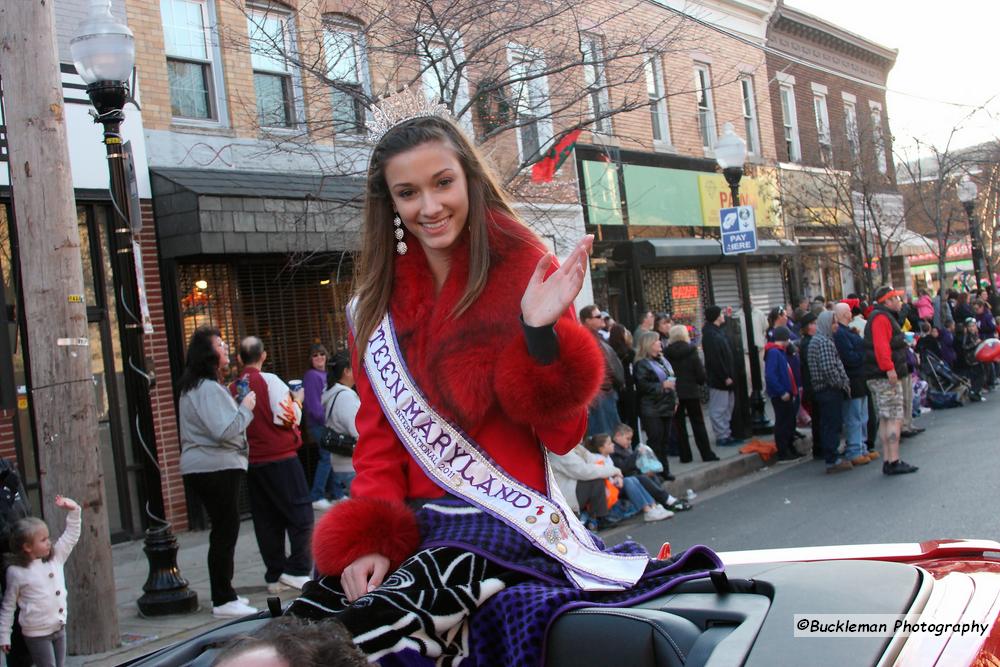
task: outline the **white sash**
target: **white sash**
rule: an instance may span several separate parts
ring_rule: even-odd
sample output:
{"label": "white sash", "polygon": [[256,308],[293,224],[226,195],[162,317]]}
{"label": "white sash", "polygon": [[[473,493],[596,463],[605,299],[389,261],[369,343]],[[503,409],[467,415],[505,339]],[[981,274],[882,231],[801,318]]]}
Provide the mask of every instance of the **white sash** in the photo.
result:
{"label": "white sash", "polygon": [[562,564],[567,575],[580,589],[598,591],[624,590],[634,585],[644,573],[648,560],[646,556],[610,554],[596,549],[588,532],[568,506],[553,477],[546,450],[542,447],[549,495],[544,495],[514,479],[496,465],[486,453],[464,433],[439,415],[422,394],[408,371],[397,342],[391,320],[387,313],[363,350],[363,362],[373,390],[387,419],[413,458],[431,479],[449,493],[460,497],[489,513],[521,533],[542,551]]}

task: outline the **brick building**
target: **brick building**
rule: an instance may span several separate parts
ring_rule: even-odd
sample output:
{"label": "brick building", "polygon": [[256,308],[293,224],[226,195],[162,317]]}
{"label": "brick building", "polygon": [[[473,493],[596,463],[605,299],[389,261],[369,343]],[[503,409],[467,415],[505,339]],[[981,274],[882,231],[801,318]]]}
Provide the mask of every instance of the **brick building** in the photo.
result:
{"label": "brick building", "polygon": [[[784,278],[787,258],[795,254],[776,206],[775,137],[772,123],[773,105],[767,93],[768,78],[764,50],[767,27],[775,2],[718,2],[649,4],[649,12],[684,11],[685,41],[672,52],[646,60],[644,83],[651,106],[613,119],[610,137],[596,137],[576,150],[580,190],[589,229],[596,232],[594,286],[597,298],[615,317],[632,326],[646,309],[668,312],[681,321],[700,326],[705,305],[739,306],[739,288],[735,259],[723,257],[718,239],[719,209],[730,205],[729,190],[715,163],[713,148],[727,122],[748,142],[748,167],[741,185],[741,199],[755,208],[762,241],[759,251],[750,256],[749,284],[753,305],[766,310],[785,301]],[[642,94],[638,85],[630,94]]]}
{"label": "brick building", "polygon": [[774,112],[771,119],[776,141],[782,210],[804,253],[792,277],[791,290],[796,297],[840,298],[853,291],[864,291],[865,282],[881,283],[880,270],[887,261],[895,284],[904,284],[902,251],[906,238],[902,199],[896,187],[891,139],[886,108],[885,85],[897,52],[806,13],[786,6],[780,0],[768,26],[768,92]]}
{"label": "brick building", "polygon": [[[445,98],[494,163],[528,222],[562,255],[588,229],[602,238],[593,276],[597,296],[581,295],[581,303],[596,299],[626,321],[646,305],[687,315],[697,324],[704,305],[737,294],[735,266],[722,263],[718,243],[710,240],[726,192],[710,151],[726,120],[751,133],[751,173],[744,192],[760,206],[760,219],[771,226],[772,250],[755,262],[750,280],[762,307],[783,300],[781,260],[783,230],[772,209],[774,144],[762,46],[772,2],[706,2],[699,6],[696,21],[676,7],[645,2],[622,15],[620,2],[593,6],[585,22],[570,25],[556,2],[536,7],[537,15],[495,18],[517,24],[504,41],[482,37],[488,16],[445,18],[433,26],[414,27],[414,18],[356,3],[240,5],[209,0],[127,0],[129,23],[142,32],[137,58],[164,284],[170,352],[176,374],[187,335],[201,323],[218,325],[230,341],[253,332],[265,339],[274,372],[288,379],[302,374],[310,342],[342,347],[347,333],[342,311],[350,292],[351,254],[357,243],[358,200],[367,152],[360,138],[367,118],[356,97],[381,94],[411,82]],[[551,183],[533,184],[524,169],[565,131],[583,125],[575,160],[566,163]],[[662,215],[671,202],[649,197],[648,179],[672,179],[673,198],[684,201],[682,216]],[[609,164],[622,184],[613,194],[600,190]],[[616,198],[623,215],[610,219],[600,197]],[[652,237],[660,239],[658,254],[643,254]],[[640,38],[629,38],[637,21],[648,29]]]}
{"label": "brick building", "polygon": [[[187,525],[188,509],[176,464],[179,452],[171,384],[181,368],[186,338],[199,324],[217,325],[231,344],[249,333],[264,338],[271,370],[290,380],[306,369],[308,345],[319,341],[334,349],[345,345],[344,307],[351,290],[352,253],[358,245],[359,203],[368,152],[363,137],[368,114],[360,101],[411,84],[445,100],[493,163],[523,216],[561,256],[588,230],[598,235],[590,282],[579,301],[600,303],[628,325],[646,308],[670,311],[679,319],[699,326],[706,304],[739,305],[736,264],[722,255],[718,239],[719,209],[729,205],[729,191],[714,162],[713,147],[728,122],[749,142],[741,199],[756,208],[762,248],[750,258],[749,286],[753,305],[765,310],[788,299],[786,288],[798,251],[780,210],[782,172],[787,167],[779,100],[769,83],[789,68],[764,55],[780,9],[774,0],[705,0],[690,2],[597,3],[578,24],[557,0],[537,4],[526,16],[503,16],[485,2],[428,25],[374,0],[248,4],[214,0],[123,0],[114,6],[136,33],[136,63],[142,114],[129,107],[125,128],[148,171],[140,180],[147,287],[155,333],[146,340],[158,381],[153,401],[168,517],[181,529]],[[99,239],[108,210],[103,162],[96,166],[98,130],[87,122],[84,95],[70,64],[65,66],[71,140],[86,261],[93,265],[94,288],[95,376],[106,400],[106,468],[115,470],[117,535],[128,538],[141,532],[143,495],[136,476],[138,456],[121,425],[124,402],[117,380],[113,315]],[[15,339],[12,376],[25,390],[0,412],[0,447],[19,456],[31,482],[34,443],[22,336]],[[548,183],[531,182],[529,166],[568,131],[583,128],[573,154]],[[68,62],[68,40],[86,5],[80,0],[60,4],[60,49]],[[850,35],[869,58],[891,67],[892,53]],[[17,302],[10,243],[3,275],[8,304]],[[814,79],[834,96],[869,94],[825,79]],[[502,20],[517,25],[501,40],[488,31]]]}

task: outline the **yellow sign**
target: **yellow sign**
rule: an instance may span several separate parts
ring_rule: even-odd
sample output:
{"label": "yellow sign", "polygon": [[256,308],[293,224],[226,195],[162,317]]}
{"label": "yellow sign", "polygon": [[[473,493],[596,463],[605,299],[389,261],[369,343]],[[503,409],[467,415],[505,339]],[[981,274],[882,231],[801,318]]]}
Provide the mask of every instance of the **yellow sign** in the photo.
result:
{"label": "yellow sign", "polygon": [[[757,227],[777,227],[778,221],[776,210],[775,195],[776,189],[772,181],[762,178],[744,177],[740,183],[740,205],[748,205],[754,207]],[[723,175],[719,174],[702,174],[698,176],[703,225],[707,227],[718,227],[720,223],[720,209],[732,207],[730,189]]]}
{"label": "yellow sign", "polygon": [[26,395],[18,395],[17,400],[17,406],[19,410],[28,410],[28,399]]}

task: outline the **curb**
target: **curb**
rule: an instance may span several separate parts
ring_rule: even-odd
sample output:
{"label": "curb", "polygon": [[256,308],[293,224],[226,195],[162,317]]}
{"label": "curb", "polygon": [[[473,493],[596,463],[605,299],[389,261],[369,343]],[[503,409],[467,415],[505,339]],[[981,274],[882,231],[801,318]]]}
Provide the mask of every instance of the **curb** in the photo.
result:
{"label": "curb", "polygon": [[720,462],[705,466],[700,469],[677,475],[675,481],[667,484],[673,495],[684,499],[686,490],[690,489],[699,492],[752,473],[768,466],[758,453],[748,453],[725,459]]}

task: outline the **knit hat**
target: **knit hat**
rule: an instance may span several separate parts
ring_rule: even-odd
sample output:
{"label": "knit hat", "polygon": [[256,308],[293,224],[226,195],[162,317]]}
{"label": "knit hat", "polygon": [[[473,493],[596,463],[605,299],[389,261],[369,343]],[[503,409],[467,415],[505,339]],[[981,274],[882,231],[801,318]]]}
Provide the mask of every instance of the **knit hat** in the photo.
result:
{"label": "knit hat", "polygon": [[711,305],[706,308],[705,313],[705,318],[707,322],[715,322],[718,318],[722,311],[720,307],[716,305]]}
{"label": "knit hat", "polygon": [[788,327],[780,326],[773,329],[773,339],[775,342],[786,341],[790,341],[791,333]]}

